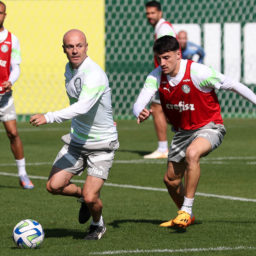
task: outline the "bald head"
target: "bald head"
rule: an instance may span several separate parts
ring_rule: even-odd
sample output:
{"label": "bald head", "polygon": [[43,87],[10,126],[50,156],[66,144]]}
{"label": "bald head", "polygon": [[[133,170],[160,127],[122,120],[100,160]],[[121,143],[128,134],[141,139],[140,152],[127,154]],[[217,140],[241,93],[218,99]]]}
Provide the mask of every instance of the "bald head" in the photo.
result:
{"label": "bald head", "polygon": [[182,30],[178,33],[177,38],[178,40],[181,48],[182,50],[186,48],[187,40],[187,32],[183,30]]}
{"label": "bald head", "polygon": [[64,53],[66,53],[68,59],[74,69],[77,69],[87,56],[87,52],[88,46],[85,34],[81,31],[77,29],[72,29],[65,33],[63,37],[63,47]]}
{"label": "bald head", "polygon": [[64,34],[63,39],[63,44],[65,44],[65,41],[71,37],[80,37],[82,41],[83,40],[86,44],[86,37],[84,33],[80,30],[76,29],[72,29],[68,31]]}

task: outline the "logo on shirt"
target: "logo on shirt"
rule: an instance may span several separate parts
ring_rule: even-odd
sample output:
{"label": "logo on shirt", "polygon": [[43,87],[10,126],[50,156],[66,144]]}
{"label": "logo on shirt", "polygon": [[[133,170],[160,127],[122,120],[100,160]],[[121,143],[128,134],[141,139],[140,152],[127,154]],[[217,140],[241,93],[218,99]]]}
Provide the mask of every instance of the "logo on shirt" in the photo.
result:
{"label": "logo on shirt", "polygon": [[0,66],[5,67],[6,67],[7,61],[1,60],[0,61]]}
{"label": "logo on shirt", "polygon": [[80,95],[82,89],[81,84],[81,78],[79,77],[75,79],[74,84],[75,87],[78,94]]}
{"label": "logo on shirt", "polygon": [[190,93],[190,89],[189,85],[185,84],[182,86],[182,91],[187,94]]}
{"label": "logo on shirt", "polygon": [[193,111],[195,110],[195,108],[194,104],[185,104],[185,102],[183,101],[181,101],[177,104],[166,104],[166,108],[170,110],[178,110],[179,112],[188,111],[188,110]]}
{"label": "logo on shirt", "polygon": [[1,46],[1,51],[4,53],[6,53],[9,49],[8,45],[4,44]]}

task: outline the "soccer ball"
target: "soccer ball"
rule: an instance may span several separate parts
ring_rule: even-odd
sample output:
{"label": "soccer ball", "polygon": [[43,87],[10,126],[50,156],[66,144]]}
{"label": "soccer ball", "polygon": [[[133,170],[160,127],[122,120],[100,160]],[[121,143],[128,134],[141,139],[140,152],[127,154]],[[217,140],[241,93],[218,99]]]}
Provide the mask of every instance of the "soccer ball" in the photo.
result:
{"label": "soccer ball", "polygon": [[13,231],[13,239],[16,245],[21,248],[37,248],[43,242],[44,238],[44,232],[42,227],[40,223],[34,220],[30,219],[20,221],[14,228]]}

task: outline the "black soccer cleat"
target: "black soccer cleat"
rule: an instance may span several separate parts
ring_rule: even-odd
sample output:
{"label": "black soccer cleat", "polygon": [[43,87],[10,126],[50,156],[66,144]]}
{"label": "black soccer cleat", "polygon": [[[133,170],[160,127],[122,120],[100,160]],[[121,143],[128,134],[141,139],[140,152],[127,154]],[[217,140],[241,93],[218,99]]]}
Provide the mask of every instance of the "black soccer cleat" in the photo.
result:
{"label": "black soccer cleat", "polygon": [[90,225],[89,229],[89,233],[86,235],[84,239],[87,240],[97,240],[101,239],[101,238],[104,234],[106,231],[106,227],[104,223],[103,222],[103,226],[100,226]]}
{"label": "black soccer cleat", "polygon": [[81,205],[79,212],[79,216],[78,219],[80,224],[83,224],[87,222],[91,216],[91,214],[87,205],[85,202],[82,202]]}

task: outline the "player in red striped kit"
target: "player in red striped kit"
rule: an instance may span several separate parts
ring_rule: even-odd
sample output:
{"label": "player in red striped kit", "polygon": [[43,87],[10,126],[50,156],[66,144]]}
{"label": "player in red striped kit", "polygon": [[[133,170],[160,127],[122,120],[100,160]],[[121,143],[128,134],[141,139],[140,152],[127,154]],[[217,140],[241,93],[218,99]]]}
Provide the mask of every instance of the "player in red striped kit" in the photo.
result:
{"label": "player in red striped kit", "polygon": [[[149,74],[134,106],[133,111],[139,124],[148,118],[152,111],[145,108],[148,103],[157,90],[159,91],[162,108],[168,121],[171,125],[175,134],[171,143],[168,155],[168,165],[164,180],[171,197],[179,209],[177,217],[161,224],[164,227],[185,228],[195,221],[192,210],[195,194],[199,180],[200,174],[200,158],[208,154],[220,145],[226,132],[221,115],[219,102],[215,93],[215,89],[231,90],[239,94],[251,102],[256,105],[256,96],[249,88],[242,84],[234,81],[213,69],[201,64],[193,62],[190,60],[181,60],[181,54],[179,48],[179,44],[176,38],[169,36],[165,36],[156,40],[153,49],[161,65]],[[185,178],[184,185],[182,183],[183,176]]]}
{"label": "player in red striped kit", "polygon": [[[167,129],[167,124],[166,119],[161,106],[158,92],[157,91],[152,100],[151,105],[154,124],[158,140],[158,148],[153,152],[149,154],[144,156],[144,158],[149,159],[163,158],[167,158],[168,152]],[[155,40],[163,36],[167,35],[176,37],[176,34],[171,23],[165,20],[162,16],[161,4],[156,1],[150,1],[145,4],[146,12],[146,16],[150,25],[152,25],[154,29],[154,38]],[[157,61],[156,57],[154,57],[154,64],[156,68],[159,65]]]}
{"label": "player in red striped kit", "polygon": [[10,141],[11,149],[15,158],[18,169],[19,179],[20,177],[20,184],[23,188],[28,189],[32,189],[34,186],[28,177],[26,172],[25,165],[25,161],[22,143],[17,130],[16,121],[16,114],[12,94],[12,87],[18,78],[20,73],[19,65],[21,61],[20,54],[20,49],[19,42],[16,36],[15,36],[3,27],[3,25],[6,15],[6,5],[0,0],[0,119],[3,123],[8,137]]}

